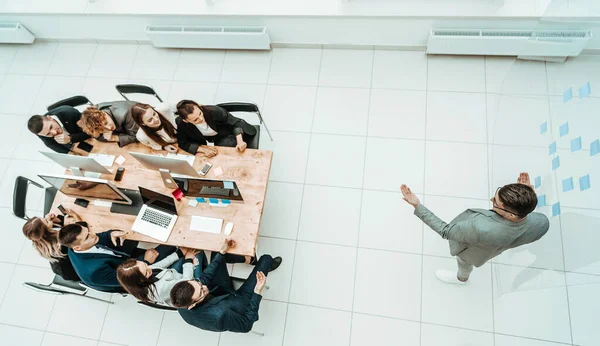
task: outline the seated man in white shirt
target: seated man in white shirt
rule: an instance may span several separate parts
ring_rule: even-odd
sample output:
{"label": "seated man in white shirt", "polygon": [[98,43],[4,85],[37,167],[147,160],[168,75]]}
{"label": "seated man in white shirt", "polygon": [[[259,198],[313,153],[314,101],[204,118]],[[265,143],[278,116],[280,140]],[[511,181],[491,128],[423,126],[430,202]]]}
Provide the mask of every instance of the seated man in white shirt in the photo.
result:
{"label": "seated man in white shirt", "polygon": [[124,292],[117,279],[117,267],[127,259],[136,257],[149,264],[162,259],[176,251],[175,247],[160,245],[155,249],[143,250],[137,248],[138,241],[124,240],[132,231],[111,230],[96,234],[89,230],[88,226],[81,224],[73,224],[63,227],[59,232],[59,242],[69,248],[68,255],[77,274],[85,284],[97,290],[109,292]]}

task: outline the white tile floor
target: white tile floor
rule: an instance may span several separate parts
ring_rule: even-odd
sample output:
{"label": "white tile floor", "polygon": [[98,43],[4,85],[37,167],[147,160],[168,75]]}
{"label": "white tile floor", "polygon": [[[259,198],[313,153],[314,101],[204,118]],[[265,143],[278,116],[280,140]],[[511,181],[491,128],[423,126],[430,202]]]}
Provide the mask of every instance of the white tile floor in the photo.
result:
{"label": "white tile floor", "polygon": [[[599,345],[600,287],[600,199],[595,178],[600,176],[600,156],[590,157],[589,143],[599,137],[598,98],[578,99],[578,87],[589,81],[594,92],[599,86],[600,58],[583,56],[561,64],[516,61],[511,58],[455,57],[428,57],[421,52],[313,49],[274,49],[270,52],[158,50],[146,45],[97,44],[44,42],[29,46],[0,45],[0,115],[3,119],[4,139],[0,159],[0,213],[6,229],[0,247],[0,338],[21,345],[165,345],[200,343],[207,346],[253,345],[298,346],[312,345],[503,346]],[[44,146],[24,128],[27,117],[55,100],[82,92],[95,102],[119,99],[113,85],[129,81],[152,84],[165,99],[192,98],[201,102],[252,101],[260,106],[275,140],[270,142],[264,130],[260,148],[275,151],[258,251],[284,256],[283,266],[269,277],[271,289],[266,292],[255,329],[265,332],[265,336],[209,333],[188,326],[175,314],[145,310],[129,298],[113,297],[114,306],[70,296],[51,296],[23,288],[22,281],[48,282],[53,274],[20,233],[21,222],[10,214],[12,186],[16,174],[35,178],[36,172],[61,170],[36,152]],[[540,242],[507,252],[475,271],[467,287],[450,287],[434,279],[434,269],[456,267],[445,242],[417,219],[398,193],[399,184],[407,182],[429,207],[448,222],[465,208],[489,208],[488,198],[498,186],[513,181],[521,170],[543,178],[538,193],[546,195],[548,204],[562,202],[562,215],[551,218],[551,230]],[[547,146],[556,139],[562,166],[553,173]],[[578,177],[588,173],[592,176],[592,189],[579,192]],[[584,145],[582,152],[569,152],[569,140],[581,134]],[[575,191],[562,192],[560,180],[573,176],[576,182]],[[562,103],[562,91],[573,86],[576,96],[568,103]],[[41,194],[32,194],[30,205],[32,210],[41,210]],[[560,139],[558,127],[569,120],[571,133]],[[236,275],[247,275],[249,268],[240,264],[233,268]],[[541,136],[539,125],[547,120],[549,131]],[[549,206],[538,209],[550,216]]]}

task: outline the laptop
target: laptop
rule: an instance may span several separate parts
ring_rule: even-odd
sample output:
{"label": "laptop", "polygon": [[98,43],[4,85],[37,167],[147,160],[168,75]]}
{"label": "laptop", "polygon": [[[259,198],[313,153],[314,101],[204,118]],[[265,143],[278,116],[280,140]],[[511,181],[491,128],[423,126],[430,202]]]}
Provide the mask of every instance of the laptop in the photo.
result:
{"label": "laptop", "polygon": [[177,212],[176,205],[173,197],[164,195],[142,187],[138,187],[144,204],[140,210],[132,227],[133,231],[149,236],[162,242],[166,242],[171,232],[178,217]]}

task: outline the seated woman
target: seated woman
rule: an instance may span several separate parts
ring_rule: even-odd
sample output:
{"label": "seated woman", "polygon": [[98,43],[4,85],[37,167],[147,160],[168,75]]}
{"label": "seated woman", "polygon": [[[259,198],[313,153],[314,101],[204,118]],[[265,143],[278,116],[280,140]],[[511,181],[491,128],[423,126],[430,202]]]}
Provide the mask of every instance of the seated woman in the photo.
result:
{"label": "seated woman", "polygon": [[[203,257],[203,253],[198,250],[185,248],[180,248],[174,253],[159,262],[149,265],[145,262],[134,259],[129,259],[120,264],[117,269],[117,278],[122,287],[140,301],[147,302],[170,305],[170,292],[172,287],[177,283],[184,280],[190,280],[194,278],[194,267],[198,266],[199,262],[199,252]],[[180,260],[185,258],[184,263]]]}
{"label": "seated woman", "polygon": [[214,143],[217,146],[235,147],[238,151],[243,152],[247,147],[247,143],[252,137],[256,135],[256,129],[245,121],[233,116],[221,107],[201,105],[191,100],[182,100],[176,105],[178,118],[176,120],[178,131],[177,135],[180,147],[191,154],[200,153],[210,157],[216,155],[216,149],[207,146],[208,142]]}
{"label": "seated woman", "polygon": [[68,248],[60,245],[58,239],[58,230],[64,225],[75,223],[86,224],[81,219],[79,215],[70,209],[66,209],[66,216],[58,215],[51,213],[47,214],[44,218],[38,217],[34,217],[28,220],[24,225],[22,229],[24,235],[32,241],[34,248],[38,251],[40,255],[48,260],[54,273],[60,276],[65,280],[80,281],[79,277],[75,271],[68,257]]}
{"label": "seated woman", "polygon": [[136,137],[139,142],[150,147],[155,150],[165,150],[172,153],[176,153],[178,148],[174,145],[177,141],[176,133],[177,135],[176,125],[173,113],[174,109],[167,104],[161,104],[155,109],[149,104],[138,103],[132,106],[131,111],[132,117],[139,127]]}
{"label": "seated woman", "polygon": [[107,142],[117,142],[119,147],[138,142],[136,135],[139,129],[131,114],[130,109],[134,102],[128,101],[117,101],[97,108],[93,106],[87,108],[82,114],[81,119],[76,123],[84,132],[100,141]]}

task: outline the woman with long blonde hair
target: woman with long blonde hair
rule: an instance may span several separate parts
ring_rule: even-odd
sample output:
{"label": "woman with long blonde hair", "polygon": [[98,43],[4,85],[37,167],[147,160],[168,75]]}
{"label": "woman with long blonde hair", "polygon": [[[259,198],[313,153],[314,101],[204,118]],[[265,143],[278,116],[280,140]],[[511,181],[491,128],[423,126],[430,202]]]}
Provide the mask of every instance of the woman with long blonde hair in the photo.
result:
{"label": "woman with long blonde hair", "polygon": [[79,277],[76,273],[67,255],[67,248],[59,244],[58,237],[58,229],[64,225],[75,223],[81,223],[81,218],[77,213],[69,209],[66,209],[66,215],[57,215],[53,213],[49,213],[44,217],[34,217],[27,220],[22,229],[24,236],[31,240],[33,246],[41,256],[49,261],[53,272],[57,274],[66,280],[79,281]]}

